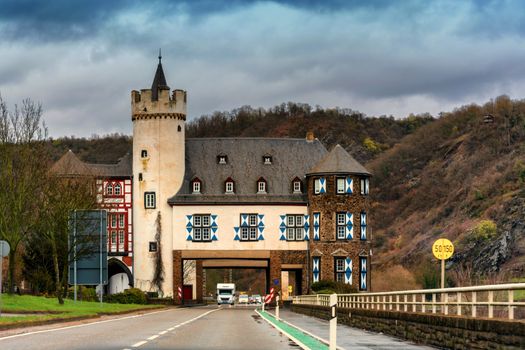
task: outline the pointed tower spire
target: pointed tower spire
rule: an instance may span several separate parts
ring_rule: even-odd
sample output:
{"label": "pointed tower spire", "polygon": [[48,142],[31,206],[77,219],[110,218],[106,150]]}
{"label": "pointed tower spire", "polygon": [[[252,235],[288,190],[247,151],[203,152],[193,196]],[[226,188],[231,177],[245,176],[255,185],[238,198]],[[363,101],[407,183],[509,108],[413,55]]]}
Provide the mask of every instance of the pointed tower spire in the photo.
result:
{"label": "pointed tower spire", "polygon": [[152,101],[158,101],[158,97],[159,89],[164,90],[166,89],[169,90],[169,86],[167,85],[161,62],[162,57],[161,54],[161,50],[159,47],[159,61],[151,89],[152,91]]}

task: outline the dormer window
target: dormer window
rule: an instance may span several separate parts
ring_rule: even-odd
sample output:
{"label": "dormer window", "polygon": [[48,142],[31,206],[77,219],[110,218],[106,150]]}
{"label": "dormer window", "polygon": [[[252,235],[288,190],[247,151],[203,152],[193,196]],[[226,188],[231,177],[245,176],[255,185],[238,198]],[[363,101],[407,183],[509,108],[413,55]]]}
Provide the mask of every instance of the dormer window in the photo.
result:
{"label": "dormer window", "polygon": [[146,158],[148,157],[148,153],[147,150],[141,150],[141,158]]}
{"label": "dormer window", "polygon": [[261,177],[257,182],[257,193],[266,193],[267,191],[267,183],[265,179]]}
{"label": "dormer window", "polygon": [[217,163],[220,164],[227,164],[227,156],[225,155],[218,155],[217,158]]}
{"label": "dormer window", "polygon": [[293,193],[302,193],[302,183],[300,179],[296,177],[292,182],[292,185]]}
{"label": "dormer window", "polygon": [[192,180],[191,185],[191,189],[193,194],[197,194],[201,193],[201,183],[200,179],[196,178]]}
{"label": "dormer window", "polygon": [[272,164],[272,156],[268,155],[264,155],[266,156],[263,156],[263,162],[265,165],[269,165]]}
{"label": "dormer window", "polygon": [[229,194],[233,194],[234,192],[234,181],[230,178],[228,178],[225,182],[225,193]]}

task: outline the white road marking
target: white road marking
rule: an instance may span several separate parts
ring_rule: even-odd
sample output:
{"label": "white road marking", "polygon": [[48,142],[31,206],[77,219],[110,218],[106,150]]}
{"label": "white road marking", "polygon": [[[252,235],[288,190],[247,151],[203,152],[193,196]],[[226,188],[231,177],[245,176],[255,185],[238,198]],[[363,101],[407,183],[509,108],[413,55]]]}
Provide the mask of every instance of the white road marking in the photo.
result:
{"label": "white road marking", "polygon": [[20,337],[36,334],[51,332],[53,332],[61,330],[77,328],[82,327],[89,326],[97,324],[118,321],[128,319],[141,317],[154,314],[171,311],[178,310],[182,309],[170,309],[168,310],[164,310],[148,313],[137,315],[128,316],[120,318],[113,319],[93,322],[79,325],[69,326],[63,327],[44,330],[37,331],[25,333],[17,334],[0,338],[0,342],[2,340]]}
{"label": "white road marking", "polygon": [[172,331],[176,328],[174,327],[170,327],[172,328],[168,328],[168,331]]}
{"label": "white road marking", "polygon": [[[219,310],[220,309],[216,309],[209,311],[194,318],[186,321],[180,324],[170,328],[171,329],[177,328],[183,325],[190,323],[199,319],[211,313]],[[151,336],[146,340],[153,340],[166,333],[167,333],[167,331],[163,331],[156,335]],[[148,342],[146,341],[141,341],[131,346],[134,347],[139,347],[144,344]]]}
{"label": "white road marking", "polygon": [[142,341],[137,343],[131,346],[135,348],[137,347],[141,347],[139,346],[143,345],[147,343],[147,341]]}

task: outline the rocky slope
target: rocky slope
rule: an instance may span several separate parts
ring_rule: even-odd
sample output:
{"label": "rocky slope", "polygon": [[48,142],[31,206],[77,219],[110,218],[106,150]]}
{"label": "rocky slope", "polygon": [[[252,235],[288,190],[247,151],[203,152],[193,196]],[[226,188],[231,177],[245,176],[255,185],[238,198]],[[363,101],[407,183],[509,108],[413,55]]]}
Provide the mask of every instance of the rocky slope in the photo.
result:
{"label": "rocky slope", "polygon": [[[465,106],[443,116],[439,120],[424,126],[372,161],[368,165],[374,174],[374,192],[375,208],[372,214],[374,231],[376,269],[387,271],[400,264],[413,274],[419,284],[425,286],[425,281],[432,280],[428,275],[437,273],[437,261],[432,257],[431,248],[433,241],[440,237],[449,238],[455,245],[456,251],[454,257],[446,263],[450,274],[450,284],[476,283],[480,280],[505,280],[523,276],[525,259],[524,253],[525,241],[524,229],[525,173],[525,101],[513,101],[503,96],[483,106]],[[380,287],[386,287],[385,283],[378,282]]]}

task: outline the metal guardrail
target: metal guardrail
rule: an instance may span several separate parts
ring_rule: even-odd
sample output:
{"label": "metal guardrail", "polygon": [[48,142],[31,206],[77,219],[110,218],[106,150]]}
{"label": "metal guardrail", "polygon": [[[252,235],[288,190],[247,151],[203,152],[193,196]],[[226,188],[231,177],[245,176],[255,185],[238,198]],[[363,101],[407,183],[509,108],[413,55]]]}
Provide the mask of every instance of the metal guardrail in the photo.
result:
{"label": "metal guardrail", "polygon": [[[511,320],[518,319],[525,320],[525,283],[506,284],[436,289],[429,289],[371,293],[337,294],[338,307],[354,309],[366,309],[396,311],[400,312],[427,313],[447,315],[469,316],[475,318],[506,318]],[[293,304],[328,306],[330,296],[326,294],[319,294],[315,295],[293,296]],[[523,291],[523,296],[519,301],[515,291]]]}

